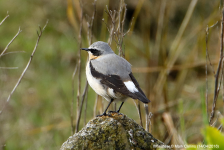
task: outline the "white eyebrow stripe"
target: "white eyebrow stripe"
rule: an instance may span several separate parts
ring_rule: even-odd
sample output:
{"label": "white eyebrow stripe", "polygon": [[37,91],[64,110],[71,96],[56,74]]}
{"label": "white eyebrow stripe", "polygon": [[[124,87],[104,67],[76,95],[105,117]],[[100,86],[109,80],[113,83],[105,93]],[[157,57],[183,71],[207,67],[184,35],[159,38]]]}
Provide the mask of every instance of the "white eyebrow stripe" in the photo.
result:
{"label": "white eyebrow stripe", "polygon": [[125,85],[129,91],[133,93],[138,92],[138,90],[135,85],[132,81],[128,81],[123,83],[125,84]]}

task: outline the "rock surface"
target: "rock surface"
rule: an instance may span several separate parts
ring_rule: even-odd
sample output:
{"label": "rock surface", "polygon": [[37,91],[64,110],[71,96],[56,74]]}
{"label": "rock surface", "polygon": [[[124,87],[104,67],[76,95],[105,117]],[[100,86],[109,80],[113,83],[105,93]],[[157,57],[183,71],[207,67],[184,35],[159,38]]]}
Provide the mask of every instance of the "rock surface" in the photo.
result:
{"label": "rock surface", "polygon": [[129,150],[133,149],[138,150],[143,149],[147,150],[156,149],[154,145],[163,145],[162,142],[154,138],[151,134],[146,131],[132,119],[128,118],[126,115],[115,113],[111,113],[107,116],[97,117],[87,123],[85,127],[77,133],[69,137],[67,141],[61,146],[61,150],[83,150],[81,149],[90,150],[100,150],[98,149],[105,150]]}

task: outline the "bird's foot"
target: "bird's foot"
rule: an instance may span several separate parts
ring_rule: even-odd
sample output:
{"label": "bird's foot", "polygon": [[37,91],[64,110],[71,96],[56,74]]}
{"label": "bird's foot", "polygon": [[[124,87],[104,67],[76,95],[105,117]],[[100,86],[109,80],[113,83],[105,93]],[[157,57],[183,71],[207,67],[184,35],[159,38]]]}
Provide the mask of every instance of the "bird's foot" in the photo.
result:
{"label": "bird's foot", "polygon": [[95,116],[97,117],[108,116],[105,111],[103,114]]}
{"label": "bird's foot", "polygon": [[108,113],[119,113],[119,111],[108,111]]}

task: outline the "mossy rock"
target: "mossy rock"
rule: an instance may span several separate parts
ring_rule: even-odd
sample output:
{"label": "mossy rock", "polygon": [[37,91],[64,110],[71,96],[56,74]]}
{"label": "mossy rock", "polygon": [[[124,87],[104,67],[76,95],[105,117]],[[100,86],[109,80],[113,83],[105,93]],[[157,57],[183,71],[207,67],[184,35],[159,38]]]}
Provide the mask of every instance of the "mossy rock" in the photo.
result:
{"label": "mossy rock", "polygon": [[107,116],[97,117],[87,123],[85,127],[77,133],[72,136],[70,136],[68,140],[61,145],[61,150],[83,150],[81,149],[90,150],[125,150],[129,150],[133,149],[138,150],[142,149],[149,150],[156,149],[155,145],[163,145],[163,143],[155,138],[143,128],[139,125],[132,119],[128,118],[126,115],[115,113],[111,113]]}

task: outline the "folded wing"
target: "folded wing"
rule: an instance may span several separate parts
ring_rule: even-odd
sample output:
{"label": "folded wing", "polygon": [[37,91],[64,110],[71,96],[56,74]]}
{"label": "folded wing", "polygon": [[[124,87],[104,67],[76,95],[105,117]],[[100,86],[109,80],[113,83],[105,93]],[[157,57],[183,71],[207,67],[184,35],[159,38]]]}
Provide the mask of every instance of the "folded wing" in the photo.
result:
{"label": "folded wing", "polygon": [[[114,74],[105,74],[98,71],[94,68],[91,61],[90,60],[90,64],[91,74],[96,78],[101,79],[100,81],[103,85],[113,89],[115,91],[130,97],[134,99],[137,99],[143,102],[143,103],[147,103],[150,102],[146,97],[145,95],[139,86],[138,82],[136,80],[131,72],[125,76],[126,75],[122,74],[122,77],[118,75],[120,73]],[[108,70],[104,70],[105,72]],[[126,80],[123,79],[125,78]],[[124,69],[123,71],[125,71]]]}

